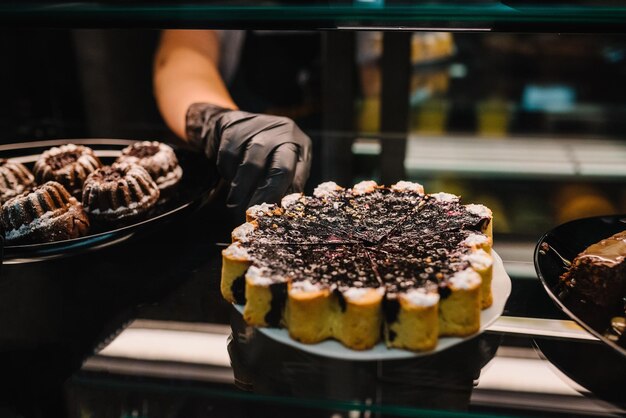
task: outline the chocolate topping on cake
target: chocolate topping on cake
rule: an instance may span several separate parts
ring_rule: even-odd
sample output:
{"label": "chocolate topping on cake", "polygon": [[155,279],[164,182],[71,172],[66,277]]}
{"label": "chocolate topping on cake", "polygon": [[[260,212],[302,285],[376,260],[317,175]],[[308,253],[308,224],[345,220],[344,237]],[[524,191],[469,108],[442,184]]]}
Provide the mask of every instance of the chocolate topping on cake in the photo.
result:
{"label": "chocolate topping on cake", "polygon": [[280,277],[287,277],[293,282],[303,281],[342,292],[352,289],[384,287],[387,298],[418,288],[436,292],[437,288],[442,298],[446,297],[450,278],[469,267],[470,263],[465,256],[475,249],[464,242],[470,236],[484,236],[480,231],[484,218],[461,205],[459,197],[453,195],[437,196],[423,195],[423,189],[407,183],[395,188],[383,188],[371,183],[363,183],[352,189],[341,189],[332,182],[316,188],[316,196],[304,196],[289,200],[282,208],[274,207],[260,208],[249,213],[257,227],[246,229],[246,236],[240,243],[247,251],[254,265],[262,266]]}
{"label": "chocolate topping on cake", "polygon": [[625,230],[590,246],[573,260],[570,268],[561,278],[562,282],[585,300],[594,304],[606,307],[623,307],[626,296],[626,230]]}
{"label": "chocolate topping on cake", "polygon": [[584,259],[589,258],[592,262],[606,265],[610,267],[620,264],[626,259],[626,231],[623,231],[588,247],[578,258]]}

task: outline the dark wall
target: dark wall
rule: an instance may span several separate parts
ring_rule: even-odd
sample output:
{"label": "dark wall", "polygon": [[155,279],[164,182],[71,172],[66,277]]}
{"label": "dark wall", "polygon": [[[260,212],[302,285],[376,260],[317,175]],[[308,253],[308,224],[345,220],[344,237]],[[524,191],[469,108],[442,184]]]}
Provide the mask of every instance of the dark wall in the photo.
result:
{"label": "dark wall", "polygon": [[146,139],[168,139],[170,134],[160,118],[152,94],[152,59],[159,31],[133,30],[2,30],[0,34],[0,143],[7,143],[40,139],[83,137],[116,137]]}

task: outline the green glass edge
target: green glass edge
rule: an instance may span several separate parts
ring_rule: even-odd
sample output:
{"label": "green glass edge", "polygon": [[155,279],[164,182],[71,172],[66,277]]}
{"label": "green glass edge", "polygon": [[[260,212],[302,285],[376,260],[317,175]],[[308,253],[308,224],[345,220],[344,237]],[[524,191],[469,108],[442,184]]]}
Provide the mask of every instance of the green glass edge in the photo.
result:
{"label": "green glass edge", "polygon": [[226,22],[247,21],[259,22],[272,21],[356,20],[362,22],[374,22],[382,20],[389,22],[434,21],[477,22],[483,21],[521,23],[559,22],[566,23],[601,23],[626,24],[626,7],[584,6],[558,6],[552,5],[515,8],[500,4],[448,4],[374,7],[354,6],[240,6],[181,4],[151,5],[130,5],[126,6],[103,4],[68,3],[56,5],[28,3],[0,6],[0,17],[6,18],[11,17],[22,19],[44,19],[88,17],[125,20],[141,18],[158,21],[164,19],[192,22],[217,20]]}

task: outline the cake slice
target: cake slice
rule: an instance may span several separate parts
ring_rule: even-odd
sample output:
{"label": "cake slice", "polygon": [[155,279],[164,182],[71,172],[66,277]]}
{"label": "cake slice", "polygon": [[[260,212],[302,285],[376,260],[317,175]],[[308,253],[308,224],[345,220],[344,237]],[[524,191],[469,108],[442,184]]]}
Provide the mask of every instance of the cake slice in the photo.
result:
{"label": "cake slice", "polygon": [[470,267],[454,274],[446,280],[446,287],[449,290],[442,294],[439,309],[439,336],[466,336],[477,332],[480,328],[481,294],[481,278],[479,274]]}
{"label": "cake slice", "polygon": [[316,254],[311,254],[315,262],[309,267],[297,272],[304,280],[293,281],[289,288],[285,320],[291,336],[297,340],[310,343],[318,342],[333,337],[352,349],[369,349],[380,340],[380,330],[382,319],[381,305],[384,291],[367,257],[363,254],[363,250],[353,246],[325,246]]}
{"label": "cake slice", "polygon": [[611,308],[618,307],[623,304],[626,297],[626,230],[625,230],[590,246],[574,258],[568,271],[561,276],[561,281],[567,286],[586,300],[597,305]]}

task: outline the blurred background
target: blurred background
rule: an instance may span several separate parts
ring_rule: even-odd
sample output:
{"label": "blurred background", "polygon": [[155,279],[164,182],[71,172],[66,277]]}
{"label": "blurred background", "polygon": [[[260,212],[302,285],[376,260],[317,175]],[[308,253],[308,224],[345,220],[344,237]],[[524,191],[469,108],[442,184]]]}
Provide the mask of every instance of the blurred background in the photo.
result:
{"label": "blurred background", "polygon": [[[502,327],[490,335],[506,334],[490,369],[482,371],[481,382],[473,392],[470,409],[480,412],[539,414],[546,416],[603,415],[624,412],[597,402],[590,392],[559,372],[536,350],[537,340],[526,335],[543,335],[548,342],[566,338],[566,348],[556,347],[557,359],[573,341],[587,346],[589,336],[558,312],[543,290],[532,265],[535,242],[547,231],[565,221],[589,216],[626,213],[626,35],[592,33],[581,35],[488,33],[340,31],[223,31],[221,36],[234,42],[222,52],[239,67],[224,74],[236,103],[244,110],[290,115],[314,141],[314,164],[307,191],[322,181],[333,180],[346,187],[366,178],[389,184],[402,178],[423,183],[427,192],[444,191],[461,195],[465,202],[483,203],[494,211],[495,246],[514,284]],[[37,335],[31,352],[18,348],[12,357],[4,352],[4,363],[14,364],[19,386],[8,380],[27,406],[36,398],[71,416],[258,416],[260,400],[271,406],[278,398],[256,398],[234,389],[230,357],[226,349],[230,306],[219,296],[219,244],[227,241],[231,230],[220,224],[220,211],[210,208],[172,233],[184,235],[184,228],[195,233],[193,240],[178,237],[185,244],[170,251],[154,239],[167,269],[129,280],[117,275],[114,288],[106,277],[98,284],[79,278],[47,277],[44,270],[32,274],[39,287],[22,280],[18,300],[31,292],[45,302],[51,294],[63,309],[53,309],[77,354],[63,346],[52,356]],[[59,138],[124,138],[178,142],[162,121],[152,95],[152,60],[160,31],[144,29],[0,29],[0,144]],[[31,316],[29,306],[15,316],[47,329],[55,344],[67,336],[41,320],[46,315],[43,301]],[[350,404],[328,407],[327,416],[370,416],[368,411],[355,411]],[[299,409],[283,403],[279,413],[297,415],[311,409],[307,402]],[[482,350],[493,356],[499,340]],[[104,256],[97,262],[114,264],[114,257]],[[132,264],[141,272],[143,258]],[[83,295],[98,296],[99,305]],[[4,396],[11,401],[16,395],[9,390]],[[18,320],[14,329],[26,330]],[[48,380],[39,378],[50,368]],[[270,406],[268,416],[279,414]]]}
{"label": "blurred background", "polygon": [[[303,32],[284,34],[252,32],[245,35],[245,46],[239,50],[239,71],[229,77],[231,93],[242,109],[290,115],[314,138],[316,155],[310,187],[330,178],[346,184],[364,179],[389,180],[384,174],[402,164],[402,177],[423,183],[430,192],[443,190],[461,195],[465,201],[483,202],[494,210],[496,239],[533,241],[551,226],[579,217],[626,212],[626,89],[621,88],[626,75],[626,37],[620,35],[484,34],[436,32],[416,33],[410,36],[410,68],[406,97],[394,96],[392,112],[406,113],[408,136],[397,126],[381,128],[383,32],[354,32],[348,62],[342,50],[327,47],[319,33]],[[1,30],[0,39],[1,68],[0,141],[6,143],[56,138],[99,137],[176,140],[161,121],[152,96],[151,75],[152,57],[160,33],[148,30]],[[352,106],[339,114],[327,103],[343,92],[331,88],[349,82],[348,96],[335,100]],[[323,68],[332,67],[333,60],[352,64],[341,76],[328,75],[323,83]],[[400,143],[401,151],[394,156],[393,167],[381,155],[385,144]],[[328,147],[344,154],[339,161],[329,159]],[[250,50],[265,51],[255,55]]]}

